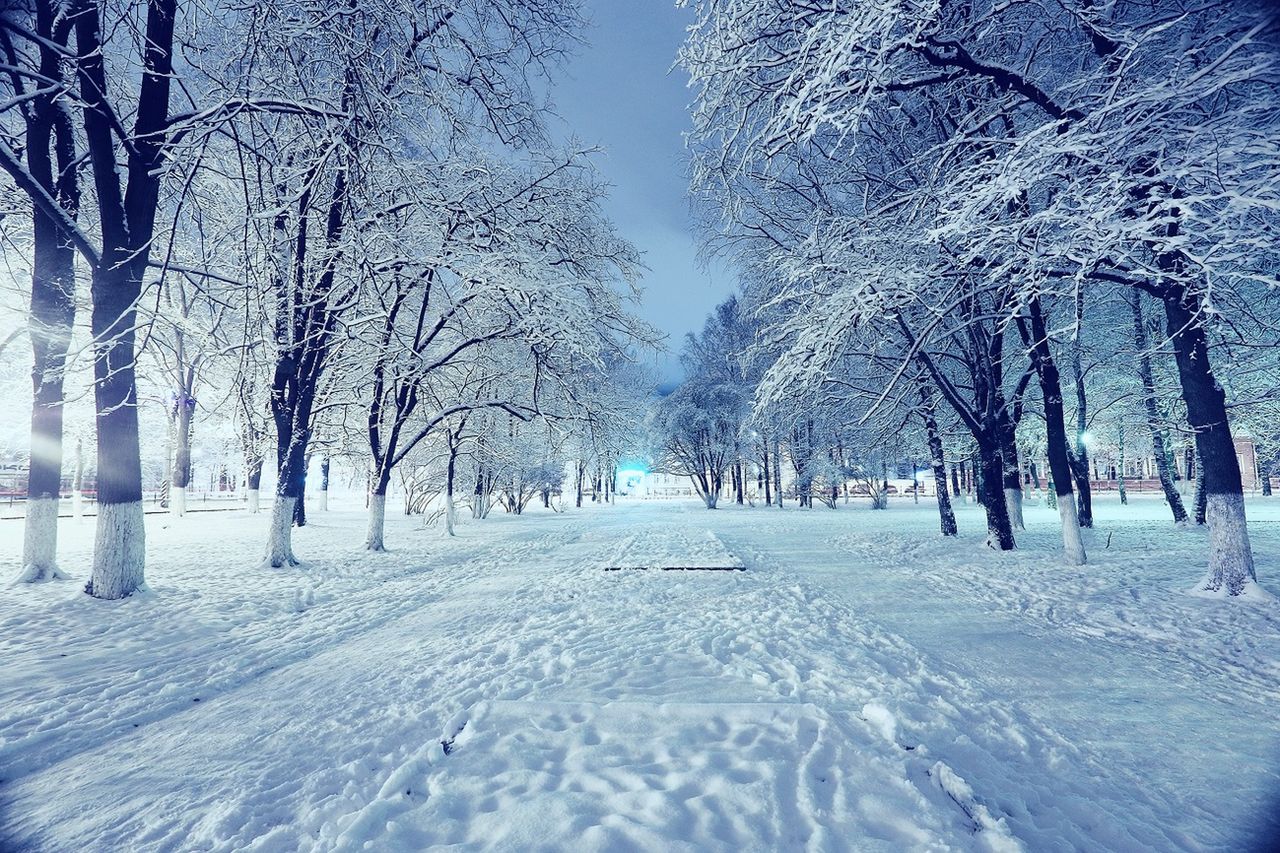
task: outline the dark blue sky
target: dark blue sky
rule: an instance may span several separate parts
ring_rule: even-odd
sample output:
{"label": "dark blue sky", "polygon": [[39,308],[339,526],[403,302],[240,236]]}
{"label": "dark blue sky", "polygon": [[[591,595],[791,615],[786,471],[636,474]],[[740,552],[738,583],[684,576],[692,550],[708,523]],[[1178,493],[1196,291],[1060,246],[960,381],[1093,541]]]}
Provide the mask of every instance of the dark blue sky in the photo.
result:
{"label": "dark blue sky", "polygon": [[555,89],[555,103],[570,132],[588,144],[599,145],[605,152],[596,161],[613,188],[605,210],[624,236],[640,248],[649,269],[643,280],[645,295],[641,315],[669,336],[670,352],[661,367],[668,379],[679,371],[674,359],[685,333],[700,328],[707,313],[732,290],[732,282],[724,272],[708,274],[697,265],[697,241],[691,229],[682,133],[690,126],[687,109],[692,93],[682,70],[670,70],[693,12],[675,7],[674,0],[585,0],[584,7],[593,24],[587,34],[589,45],[570,61]]}

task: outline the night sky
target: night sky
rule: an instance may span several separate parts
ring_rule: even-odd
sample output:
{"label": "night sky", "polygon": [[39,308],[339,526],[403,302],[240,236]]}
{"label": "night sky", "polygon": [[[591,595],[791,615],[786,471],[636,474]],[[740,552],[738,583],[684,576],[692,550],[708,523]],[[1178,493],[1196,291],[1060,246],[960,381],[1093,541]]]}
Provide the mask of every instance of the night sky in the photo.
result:
{"label": "night sky", "polygon": [[668,335],[669,353],[659,361],[664,378],[673,379],[680,373],[675,357],[685,333],[700,328],[707,313],[732,290],[732,281],[724,271],[705,272],[697,263],[697,238],[692,232],[687,192],[688,182],[682,133],[690,127],[687,106],[693,97],[683,70],[671,68],[693,12],[675,7],[674,0],[585,0],[585,10],[592,23],[587,35],[590,43],[573,58],[561,76],[554,95],[557,108],[565,121],[564,132],[605,150],[597,162],[613,189],[605,210],[624,236],[638,246],[649,269],[643,279],[645,295],[640,315]]}

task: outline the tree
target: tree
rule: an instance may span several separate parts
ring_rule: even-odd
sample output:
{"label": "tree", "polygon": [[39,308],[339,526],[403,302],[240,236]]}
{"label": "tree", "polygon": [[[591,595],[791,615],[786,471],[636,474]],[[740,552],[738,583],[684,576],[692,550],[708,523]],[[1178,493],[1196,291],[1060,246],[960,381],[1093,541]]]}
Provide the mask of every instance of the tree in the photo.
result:
{"label": "tree", "polygon": [[689,477],[697,493],[709,510],[716,508],[723,486],[723,476],[732,456],[739,425],[737,418],[740,400],[736,390],[720,385],[687,381],[660,402],[657,417],[657,426],[662,442],[662,468],[678,472]]}
{"label": "tree", "polygon": [[72,115],[66,96],[72,85],[62,61],[72,37],[72,19],[58,15],[53,3],[41,2],[28,7],[16,6],[0,15],[0,49],[9,62],[7,94],[18,108],[25,151],[25,164],[8,144],[0,139],[0,162],[12,175],[16,169],[30,183],[33,257],[29,331],[33,350],[31,440],[24,542],[22,581],[67,577],[57,567],[57,519],[60,500],[63,452],[63,384],[76,307],[75,250],[67,225],[75,226],[81,203]]}
{"label": "tree", "polygon": [[1043,403],[1046,432],[1046,447],[1055,498],[1061,521],[1065,554],[1072,565],[1083,565],[1087,558],[1080,530],[1081,526],[1072,487],[1073,475],[1066,434],[1061,383],[1057,365],[1051,351],[1047,319],[1039,298],[1034,298],[1028,304],[1026,321],[1020,321],[1019,327],[1023,341],[1028,349],[1039,380]]}
{"label": "tree", "polygon": [[[382,548],[381,508],[394,466],[452,416],[477,409],[496,409],[522,420],[568,417],[584,369],[600,369],[606,358],[631,344],[642,332],[624,309],[638,261],[634,248],[617,238],[598,212],[599,185],[580,151],[536,161],[527,171],[492,163],[456,165],[458,181],[436,181],[443,198],[422,210],[428,222],[410,220],[398,243],[405,246],[409,231],[424,233],[432,221],[443,223],[441,234],[428,248],[427,261],[398,255],[388,272],[371,274],[389,280],[374,310],[381,319],[372,348],[372,394],[367,425],[374,468],[369,540],[371,550]],[[470,374],[477,369],[495,374],[492,378],[476,380],[494,396],[446,401],[442,389],[457,385],[456,373]],[[430,394],[443,402],[441,409],[422,420],[416,420],[419,401]],[[509,505],[523,509],[523,500]]]}
{"label": "tree", "polygon": [[[736,299],[732,297],[715,309],[699,334],[687,336],[680,358],[687,374],[686,381],[660,404],[657,424],[665,465],[688,476],[708,509],[716,508],[726,472],[740,463],[742,439],[752,390],[746,382],[740,359],[750,344],[751,332]],[[741,493],[741,477],[735,475],[736,489]]]}
{"label": "tree", "polygon": [[1134,288],[1129,297],[1132,309],[1134,345],[1137,351],[1137,371],[1141,386],[1141,396],[1152,446],[1157,473],[1166,502],[1170,508],[1175,524],[1186,524],[1187,514],[1173,481],[1171,449],[1166,446],[1162,419],[1159,412],[1151,353],[1148,343],[1148,332],[1142,309],[1143,292]]}
{"label": "tree", "polygon": [[[0,22],[6,38],[52,50],[72,71],[66,76],[59,75],[52,91],[82,123],[86,150],[63,162],[85,158],[92,180],[100,240],[95,241],[48,191],[48,185],[26,168],[7,141],[0,148],[0,164],[18,186],[62,232],[56,242],[72,244],[90,268],[91,328],[94,336],[98,455],[97,466],[98,521],[92,572],[85,590],[97,598],[116,599],[128,596],[144,582],[144,540],[135,369],[136,312],[151,254],[166,162],[181,139],[178,117],[169,115],[169,99],[174,73],[175,24],[179,9],[177,0],[151,0],[138,15],[129,3],[118,20],[104,27],[103,10],[93,3],[76,3],[64,17],[62,5],[51,0],[35,0],[18,15],[6,15]],[[59,145],[71,146],[69,133],[58,133]],[[39,32],[43,21],[54,40],[45,40]],[[25,23],[34,17],[35,30]],[[124,123],[132,115],[132,128]]]}
{"label": "tree", "polygon": [[[1161,299],[1189,418],[1204,459],[1213,549],[1202,592],[1238,596],[1253,584],[1252,562],[1224,395],[1210,368],[1208,338],[1223,307],[1274,280],[1273,241],[1256,237],[1275,230],[1277,148],[1262,141],[1275,130],[1275,19],[1249,4],[1208,3],[1170,20],[1155,5],[1078,2],[1041,6],[992,2],[924,5],[833,2],[820,7],[703,0],[682,57],[699,92],[695,112],[695,185],[712,195],[743,238],[768,245],[775,266],[790,259],[792,284],[834,277],[848,287],[850,276],[877,275],[892,250],[895,274],[914,268],[925,283],[943,284],[917,303],[909,350],[927,347],[934,324],[960,313],[994,327],[980,335],[991,344],[1034,294],[1044,300],[1068,281],[1077,304],[1085,289],[1138,288]],[[861,314],[886,309],[909,327],[902,302],[868,305],[876,289],[858,285]],[[996,471],[987,435],[978,437],[988,510]],[[955,281],[992,296],[976,314],[949,287]],[[1017,418],[997,419],[982,428],[1007,439]],[[850,215],[842,237],[849,248],[843,261],[831,251]],[[944,373],[936,363],[930,373],[950,401]],[[893,235],[891,247],[876,246],[866,233]],[[853,197],[844,174],[864,191]],[[1003,359],[1003,351],[990,350],[989,364]],[[754,204],[754,221],[741,215]]]}
{"label": "tree", "polygon": [[920,397],[919,415],[925,427],[928,445],[930,464],[933,473],[939,510],[942,536],[956,536],[958,532],[954,511],[951,506],[941,432],[938,426],[936,415],[936,395],[923,372],[916,374]]}

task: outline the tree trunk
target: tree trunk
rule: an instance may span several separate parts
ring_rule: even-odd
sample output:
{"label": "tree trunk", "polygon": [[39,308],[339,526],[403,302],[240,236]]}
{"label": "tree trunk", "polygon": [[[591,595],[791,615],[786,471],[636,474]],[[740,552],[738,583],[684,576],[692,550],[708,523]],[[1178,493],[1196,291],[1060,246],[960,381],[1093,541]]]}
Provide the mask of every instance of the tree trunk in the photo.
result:
{"label": "tree trunk", "polygon": [[298,497],[294,509],[293,523],[295,527],[305,527],[307,522],[305,496],[305,492],[307,476],[307,469],[309,469],[310,454],[308,453],[305,457],[303,464],[302,482],[299,491]]}
{"label": "tree trunk", "polygon": [[1141,304],[1142,292],[1135,289],[1131,296],[1134,326],[1135,345],[1138,351],[1138,370],[1142,388],[1143,402],[1151,438],[1156,470],[1166,502],[1171,511],[1175,524],[1185,524],[1188,518],[1182,499],[1174,483],[1174,475],[1169,448],[1165,440],[1158,409],[1153,370]]}
{"label": "tree trunk", "polygon": [[246,486],[248,506],[248,511],[256,515],[259,511],[260,497],[260,484],[263,466],[263,460],[261,456],[254,455],[246,460]]}
{"label": "tree trunk", "polygon": [[1205,466],[1197,454],[1195,469],[1195,486],[1193,502],[1194,518],[1195,524],[1199,526],[1207,525],[1207,500]]}
{"label": "tree trunk", "polygon": [[1075,329],[1071,344],[1071,361],[1076,397],[1077,427],[1075,441],[1075,464],[1073,468],[1076,481],[1079,525],[1084,528],[1093,528],[1090,462],[1086,443],[1087,427],[1087,401],[1084,372],[1082,362],[1083,307],[1084,292],[1082,288],[1077,288],[1075,300]]}
{"label": "tree trunk", "polygon": [[304,426],[295,431],[293,427],[294,422],[309,423],[310,400],[305,402],[306,412],[296,407],[292,411],[272,406],[277,435],[277,461],[278,475],[266,564],[274,568],[298,565],[291,543],[291,532],[296,516],[296,506],[303,500],[304,494],[306,459],[306,447],[309,440],[309,430]]}
{"label": "tree trunk", "polygon": [[312,452],[308,449],[303,458],[301,484],[295,509],[293,522],[295,527],[305,527],[307,523],[305,493],[312,456]]}
{"label": "tree trunk", "polygon": [[327,453],[322,460],[321,465],[321,483],[317,506],[318,510],[323,512],[328,510],[328,495],[330,482],[331,461]]}
{"label": "tree trunk", "polygon": [[1084,445],[1083,441],[1078,439],[1075,445],[1075,452],[1071,457],[1071,470],[1077,490],[1078,516],[1082,528],[1092,528],[1092,511],[1090,462],[1087,449]]}
{"label": "tree trunk", "polygon": [[170,476],[170,513],[177,518],[185,515],[187,490],[190,484],[191,472],[191,435],[195,401],[185,389],[180,389],[174,404],[174,452],[172,468]]}
{"label": "tree trunk", "polygon": [[384,552],[386,495],[390,479],[390,469],[378,473],[375,478],[375,486],[370,498],[368,512],[368,521],[365,548],[370,551]]}
{"label": "tree trunk", "polygon": [[299,561],[293,555],[291,544],[291,536],[294,514],[294,504],[298,498],[282,495],[278,491],[273,506],[268,545],[268,551],[265,564],[273,568],[298,565]]}
{"label": "tree trunk", "polygon": [[1261,484],[1261,496],[1272,497],[1271,474],[1269,466],[1261,466],[1260,470]]}
{"label": "tree trunk", "polygon": [[[486,518],[490,509],[491,491],[484,466],[478,466],[472,509],[472,518],[477,519]],[[581,484],[581,474],[579,480]]]}
{"label": "tree trunk", "polygon": [[985,508],[986,500],[984,493],[981,475],[981,453],[979,449],[975,448],[969,462],[970,480],[970,489],[975,499],[976,503]]}
{"label": "tree trunk", "polygon": [[1023,518],[1023,494],[1020,468],[1015,435],[1015,425],[1007,424],[1001,427],[1002,490],[1011,525],[1014,529],[1025,530],[1025,525]]}
{"label": "tree trunk", "polygon": [[1256,582],[1253,557],[1248,534],[1240,469],[1229,427],[1224,393],[1212,372],[1204,329],[1195,313],[1192,295],[1182,289],[1163,298],[1169,335],[1173,346],[1189,421],[1194,431],[1203,477],[1207,521],[1210,535],[1210,559],[1208,573],[1198,586],[1199,591],[1210,594],[1234,596],[1244,594],[1248,586]]}
{"label": "tree trunk", "polygon": [[95,340],[95,393],[97,440],[97,517],[93,569],[85,591],[99,599],[125,598],[144,584],[145,540],[135,370],[135,303],[141,287],[140,276],[129,275],[130,266],[122,260],[116,267],[94,270],[92,324]]}
{"label": "tree trunk", "polygon": [[72,486],[72,506],[73,518],[78,522],[82,518],[83,512],[84,455],[82,441],[77,438],[75,453],[75,463]]}
{"label": "tree trunk", "polygon": [[[33,352],[30,454],[21,581],[67,578],[57,567],[57,528],[63,456],[63,415],[65,370],[75,317],[75,251],[68,234],[40,205],[32,203],[33,268],[28,326]],[[28,107],[25,157],[31,178],[53,198],[72,221],[77,218],[80,200],[74,133],[65,100],[41,81]],[[37,3],[35,9],[35,28],[42,40],[39,46],[39,71],[45,81],[64,79],[60,50],[68,44],[69,28],[53,3]],[[80,503],[78,491],[73,493],[73,513],[79,519]]]}
{"label": "tree trunk", "polygon": [[[932,395],[922,379],[920,390],[922,405],[922,417],[925,424],[931,464],[934,476],[940,520],[942,536],[956,536],[958,532],[957,523],[951,504],[948,490],[946,464],[942,443],[935,416]],[[954,467],[952,471],[954,477]]]}
{"label": "tree trunk", "polygon": [[1074,498],[1060,374],[1048,341],[1048,324],[1039,299],[1035,298],[1029,303],[1030,331],[1024,335],[1041,388],[1046,426],[1047,452],[1051,478],[1050,491],[1059,513],[1065,555],[1069,563],[1082,566],[1087,560],[1081,534],[1076,502]]}
{"label": "tree trunk", "polygon": [[780,442],[775,440],[773,446],[773,462],[774,492],[777,508],[783,508],[783,493],[781,485],[781,465]]}
{"label": "tree trunk", "polygon": [[[63,392],[66,363],[75,312],[74,253],[61,231],[37,206],[33,214],[35,244],[29,327],[34,359],[32,374],[33,398],[23,561],[21,581],[35,581],[67,578],[57,567],[57,530],[63,455]],[[44,159],[48,168],[48,136],[46,132]]]}
{"label": "tree trunk", "polygon": [[986,513],[988,530],[987,544],[1002,551],[1013,550],[1016,546],[1006,501],[1002,499],[1004,472],[999,436],[989,435],[979,440],[979,462],[978,495]]}
{"label": "tree trunk", "polygon": [[456,522],[456,508],[454,498],[456,471],[457,448],[450,440],[449,455],[446,470],[445,497],[445,533],[451,537],[456,536],[455,526]]}
{"label": "tree trunk", "polygon": [[772,486],[770,466],[770,457],[767,440],[766,438],[762,443],[764,450],[762,457],[762,482],[764,498],[766,507],[772,506]]}
{"label": "tree trunk", "polygon": [[1125,483],[1125,440],[1123,419],[1118,422],[1118,459],[1117,476],[1119,497],[1122,505],[1127,505],[1128,501]]}

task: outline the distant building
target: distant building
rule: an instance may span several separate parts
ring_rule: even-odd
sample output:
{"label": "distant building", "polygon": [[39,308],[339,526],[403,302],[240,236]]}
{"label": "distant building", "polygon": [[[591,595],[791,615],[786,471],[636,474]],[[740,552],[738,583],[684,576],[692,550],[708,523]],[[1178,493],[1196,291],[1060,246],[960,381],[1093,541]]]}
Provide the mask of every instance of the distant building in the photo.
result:
{"label": "distant building", "polygon": [[1255,442],[1249,437],[1235,437],[1234,442],[1236,455],[1239,462],[1244,490],[1251,491],[1260,488],[1261,483],[1259,474],[1257,453]]}
{"label": "distant building", "polygon": [[648,471],[637,467],[621,468],[618,472],[615,487],[619,495],[648,499],[671,498],[693,498],[697,495],[690,478],[683,475]]}

